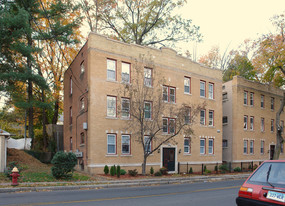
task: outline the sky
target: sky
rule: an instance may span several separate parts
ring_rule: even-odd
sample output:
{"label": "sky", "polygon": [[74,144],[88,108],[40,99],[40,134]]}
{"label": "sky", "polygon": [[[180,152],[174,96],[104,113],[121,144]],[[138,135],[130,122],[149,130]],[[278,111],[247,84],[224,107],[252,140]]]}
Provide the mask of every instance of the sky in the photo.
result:
{"label": "sky", "polygon": [[[273,16],[279,14],[284,13],[285,9],[285,0],[187,0],[187,4],[180,10],[184,18],[192,19],[194,24],[200,27],[200,31],[203,36],[203,43],[198,43],[196,52],[197,54],[197,58],[202,55],[207,53],[213,46],[219,46],[221,53],[224,53],[228,46],[228,50],[237,49],[240,44],[242,44],[245,39],[256,39],[262,35],[275,31],[270,21]],[[193,43],[192,48],[188,51],[193,51]]]}

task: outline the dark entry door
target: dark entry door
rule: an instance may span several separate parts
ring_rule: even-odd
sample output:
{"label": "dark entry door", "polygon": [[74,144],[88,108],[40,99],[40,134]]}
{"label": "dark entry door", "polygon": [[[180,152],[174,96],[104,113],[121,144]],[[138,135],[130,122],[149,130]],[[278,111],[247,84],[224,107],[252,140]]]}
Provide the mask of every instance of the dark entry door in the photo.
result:
{"label": "dark entry door", "polygon": [[274,151],[275,149],[275,145],[270,145],[270,160],[273,160]]}
{"label": "dark entry door", "polygon": [[163,167],[167,168],[169,172],[170,171],[175,171],[175,148],[163,148]]}

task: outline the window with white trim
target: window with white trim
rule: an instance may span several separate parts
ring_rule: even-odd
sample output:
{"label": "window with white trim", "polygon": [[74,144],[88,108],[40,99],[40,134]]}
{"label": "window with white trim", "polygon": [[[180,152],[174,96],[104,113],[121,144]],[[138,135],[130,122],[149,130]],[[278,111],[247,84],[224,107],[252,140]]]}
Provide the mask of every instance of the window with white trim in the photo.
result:
{"label": "window with white trim", "polygon": [[250,106],[254,106],[254,93],[252,92],[250,92]]}
{"label": "window with white trim", "polygon": [[243,100],[244,105],[247,105],[248,103],[248,92],[246,91],[244,91],[244,102]]}
{"label": "window with white trim", "polygon": [[191,78],[189,77],[184,77],[184,93],[186,94],[190,94],[191,92]]}
{"label": "window with white trim", "polygon": [[265,119],[263,118],[261,118],[261,132],[264,132],[265,130]]}
{"label": "window with white trim", "polygon": [[184,153],[186,154],[190,154],[191,152],[191,145],[190,147],[191,143],[190,138],[184,138]]}
{"label": "window with white trim", "polygon": [[248,126],[248,117],[246,114],[244,117],[244,127],[243,125],[244,130],[247,130]]}
{"label": "window with white trim", "polygon": [[190,124],[191,112],[191,108],[190,107],[186,107],[185,110],[185,124]]}
{"label": "window with white trim", "polygon": [[200,139],[200,154],[205,154],[205,139]]}
{"label": "window with white trim", "polygon": [[254,154],[254,140],[250,140],[250,154]]}
{"label": "window with white trim", "polygon": [[145,147],[144,145],[145,151],[146,153],[150,153],[151,151],[151,140],[149,136],[144,136],[144,143]]}
{"label": "window with white trim", "polygon": [[130,154],[131,149],[130,148],[130,144],[131,146],[130,141],[130,135],[122,135],[122,154],[126,155]]}
{"label": "window with white trim", "polygon": [[274,97],[271,97],[271,110],[274,110],[274,101],[275,101]]}
{"label": "window with white trim", "polygon": [[214,99],[214,83],[209,83],[208,87],[209,85],[209,97],[208,95],[209,99]]}
{"label": "window with white trim", "polygon": [[264,154],[264,140],[261,140],[261,144],[260,151],[261,154]]}
{"label": "window with white trim", "polygon": [[205,110],[201,110],[200,113],[200,123],[201,125],[205,125],[206,123],[205,113],[206,111]]}
{"label": "window with white trim", "polygon": [[173,118],[163,118],[163,133],[171,134],[175,133],[175,119]]}
{"label": "window with white trim", "polygon": [[246,154],[248,153],[248,148],[247,150],[248,145],[248,141],[246,140],[244,140],[243,153]]}
{"label": "window with white trim", "polygon": [[116,117],[117,113],[116,109],[117,105],[117,98],[113,96],[107,96],[107,116],[110,117]]}
{"label": "window with white trim", "polygon": [[254,117],[252,115],[250,118],[250,130],[254,130]]}
{"label": "window with white trim", "polygon": [[205,86],[206,82],[204,81],[200,81],[200,97],[206,97],[206,91]]}
{"label": "window with white trim", "polygon": [[130,83],[130,71],[131,67],[130,63],[128,63],[122,62],[122,72],[121,76],[123,84],[124,83]]}
{"label": "window with white trim", "polygon": [[264,96],[265,95],[261,95],[261,108],[264,108],[265,107]]}
{"label": "window with white trim", "polygon": [[144,85],[150,87],[152,87],[152,69],[148,68],[144,68]]}
{"label": "window with white trim", "polygon": [[122,118],[129,118],[130,116],[130,100],[127,98],[122,98],[122,104],[121,108],[122,110],[121,112]]}
{"label": "window with white trim", "polygon": [[214,139],[209,139],[209,143],[208,152],[210,154],[214,154]]}
{"label": "window with white trim", "polygon": [[271,132],[274,132],[274,121],[275,120],[271,119]]}
{"label": "window with white trim", "polygon": [[214,111],[213,110],[209,110],[209,126],[214,126]]}
{"label": "window with white trim", "polygon": [[147,119],[152,119],[152,102],[144,101],[144,118]]}
{"label": "window with white trim", "polygon": [[175,103],[176,99],[176,88],[174,87],[167,86],[163,86],[163,101],[166,102]]}
{"label": "window with white trim", "polygon": [[107,134],[107,154],[116,154],[116,134]]}
{"label": "window with white trim", "polygon": [[107,80],[116,81],[116,70],[117,64],[116,60],[108,59],[107,60]]}

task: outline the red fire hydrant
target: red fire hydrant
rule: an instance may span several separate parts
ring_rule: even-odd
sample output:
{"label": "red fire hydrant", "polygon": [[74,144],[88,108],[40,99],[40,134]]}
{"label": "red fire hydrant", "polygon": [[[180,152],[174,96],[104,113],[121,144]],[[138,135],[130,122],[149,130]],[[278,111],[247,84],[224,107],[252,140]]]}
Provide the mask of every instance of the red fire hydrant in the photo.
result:
{"label": "red fire hydrant", "polygon": [[12,171],[12,174],[9,175],[12,176],[12,184],[10,185],[14,186],[17,186],[18,184],[18,177],[20,176],[19,173],[19,169],[18,171],[17,167],[14,167]]}

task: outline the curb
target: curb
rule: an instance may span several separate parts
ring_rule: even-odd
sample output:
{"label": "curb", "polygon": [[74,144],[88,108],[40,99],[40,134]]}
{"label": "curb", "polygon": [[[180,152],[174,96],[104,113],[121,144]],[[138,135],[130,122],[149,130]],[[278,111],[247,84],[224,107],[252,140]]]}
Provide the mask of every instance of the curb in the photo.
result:
{"label": "curb", "polygon": [[27,185],[33,185],[31,186],[24,187],[22,186],[18,187],[14,187],[0,188],[0,193],[26,192],[52,191],[69,190],[95,189],[112,188],[124,187],[147,186],[157,185],[178,184],[182,184],[202,182],[211,182],[218,181],[235,180],[246,179],[250,174],[244,174],[242,175],[235,175],[213,176],[205,176],[189,177],[173,178],[165,179],[167,178],[153,179],[127,180],[102,181],[96,182],[80,182],[76,185],[56,186],[57,185],[49,186],[36,186],[36,183],[26,184]]}

